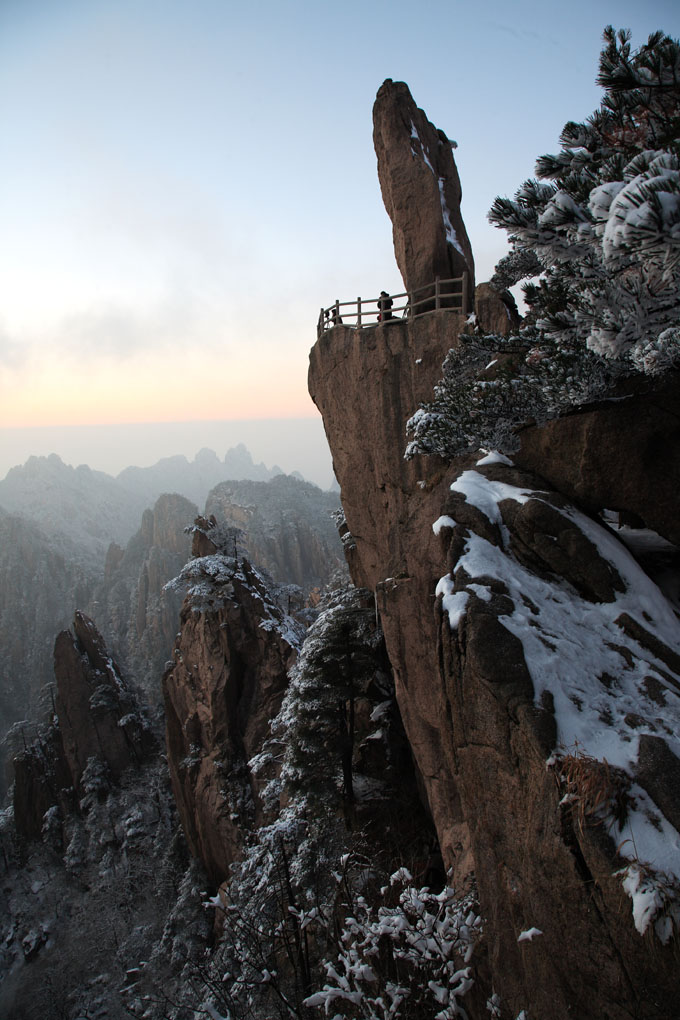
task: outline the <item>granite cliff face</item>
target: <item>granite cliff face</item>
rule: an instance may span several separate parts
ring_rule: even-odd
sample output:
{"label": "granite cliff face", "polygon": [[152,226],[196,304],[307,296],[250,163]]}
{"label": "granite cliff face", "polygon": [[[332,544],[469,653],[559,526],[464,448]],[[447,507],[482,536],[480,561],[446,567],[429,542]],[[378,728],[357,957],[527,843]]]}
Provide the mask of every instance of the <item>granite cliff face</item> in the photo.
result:
{"label": "granite cliff face", "polygon": [[[208,555],[198,555],[189,566],[192,583],[180,616],[180,630],[173,652],[173,662],[163,677],[168,761],[173,790],[187,841],[192,854],[200,859],[216,885],[228,877],[230,864],[240,856],[244,834],[256,825],[260,816],[256,782],[247,765],[269,735],[269,725],[279,709],[287,681],[287,671],[294,662],[303,630],[272,603],[259,573],[246,560],[234,560],[211,547]],[[202,553],[206,539],[197,531],[194,550]]]}
{"label": "granite cliff face", "polygon": [[[516,467],[502,457],[473,457],[448,463],[431,458],[404,459],[406,421],[440,378],[442,361],[463,328],[462,318],[451,310],[362,330],[337,325],[321,337],[310,354],[309,389],[323,416],[349,531],[348,558],[354,582],[375,591],[407,736],[420,772],[444,856],[459,888],[475,878],[483,911],[490,978],[499,1017],[534,1016],[555,1020],[674,1016],[680,856],[678,773],[680,768],[680,659],[678,655],[677,550],[657,541],[660,589],[641,567],[643,534],[612,531],[605,510],[633,513],[668,539],[676,540],[678,486],[662,452],[677,443],[677,378],[624,404],[609,403],[526,432]],[[390,91],[382,88],[376,104],[381,120],[400,116],[400,96],[386,113]],[[395,206],[395,248],[401,265],[400,208]],[[434,243],[416,232],[411,235],[430,259]],[[416,191],[402,217],[409,231],[409,208],[419,205]]]}
{"label": "granite cliff face", "polygon": [[[428,799],[445,857],[450,862],[462,854],[467,863],[462,870],[469,872],[469,840],[465,821],[457,805],[458,797],[454,774],[444,748],[445,735],[440,722],[446,718],[446,702],[441,685],[432,682],[437,671],[437,626],[433,610],[435,585],[441,573],[441,551],[430,525],[438,518],[447,490],[445,465],[430,459],[404,460],[405,422],[421,400],[427,399],[442,367],[442,335],[456,335],[463,327],[465,317],[447,309],[410,321],[392,322],[364,332],[338,326],[323,336],[310,353],[309,392],[321,411],[331,447],[347,523],[352,538],[348,560],[354,584],[377,592],[385,637],[406,732],[428,792]],[[415,698],[407,697],[410,690],[417,691]]]}
{"label": "granite cliff face", "polygon": [[[365,335],[339,326],[321,339],[311,353],[310,390],[324,417],[353,546],[349,561],[354,581],[375,590],[405,727],[427,794],[445,860],[460,886],[474,876],[484,911],[494,988],[505,1002],[551,1017],[619,1017],[636,1008],[639,1016],[673,1016],[664,1008],[675,982],[672,948],[651,945],[635,929],[631,903],[614,873],[631,863],[615,846],[630,836],[595,819],[589,824],[562,802],[566,792],[578,797],[560,769],[546,769],[546,761],[559,749],[569,759],[584,751],[583,784],[598,773],[598,746],[630,747],[628,788],[635,777],[670,845],[679,845],[680,801],[673,779],[680,764],[680,661],[677,654],[677,618],[658,601],[644,616],[634,599],[648,579],[605,524],[571,521],[579,512],[562,493],[550,491],[541,478],[504,465],[438,464],[431,459],[403,461],[405,419],[437,377],[442,347],[455,341],[453,313],[439,312],[410,324],[388,324]],[[571,622],[566,616],[558,629],[542,605],[574,598],[576,592],[594,621],[583,647],[583,689],[560,688],[558,641]],[[491,485],[487,514],[450,490],[466,469]],[[520,635],[533,630],[553,659],[532,663]],[[583,716],[580,728],[553,707],[559,694]],[[469,555],[473,536],[505,560]],[[516,942],[521,932],[536,926],[544,933],[541,944]],[[602,554],[598,543],[614,542],[629,574],[619,575],[617,554]],[[625,501],[611,480],[607,501],[614,506]],[[555,678],[555,692],[537,682],[542,669]],[[650,982],[659,989],[654,1003],[643,1005]],[[633,593],[633,608],[615,605],[624,592]],[[510,626],[525,600],[524,619]],[[506,491],[497,512],[494,493]],[[651,751],[659,765],[644,764]],[[527,574],[518,581],[517,563]]]}

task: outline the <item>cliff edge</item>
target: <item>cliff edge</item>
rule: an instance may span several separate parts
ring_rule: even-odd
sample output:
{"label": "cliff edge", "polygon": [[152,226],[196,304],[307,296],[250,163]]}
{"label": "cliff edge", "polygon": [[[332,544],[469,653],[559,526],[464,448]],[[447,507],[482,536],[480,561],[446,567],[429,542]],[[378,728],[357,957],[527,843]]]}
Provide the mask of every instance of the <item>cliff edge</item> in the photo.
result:
{"label": "cliff edge", "polygon": [[[606,508],[625,510],[633,497],[642,522],[663,521],[623,474],[608,473],[605,503],[596,467],[599,448],[582,441],[594,431],[618,449],[616,463],[626,463],[626,442],[639,449],[638,430],[621,431],[619,403],[590,409],[587,429],[571,418],[548,429],[560,452],[556,463],[537,428],[515,465],[503,456],[479,454],[446,463],[435,458],[404,459],[406,421],[438,382],[445,353],[456,345],[465,321],[458,312],[443,310],[360,330],[338,325],[321,336],[310,354],[309,391],[323,417],[346,518],[345,545],[353,581],[374,591],[396,684],[397,698],[445,859],[459,889],[475,880],[485,920],[484,936],[490,971],[489,999],[498,1018],[549,1017],[553,1020],[675,1016],[680,860],[680,668],[677,594],[642,551],[646,542],[656,542],[657,565],[677,554],[671,546],[641,529],[619,529]],[[672,497],[662,471],[646,462],[664,490],[665,519],[672,520]],[[648,438],[665,427],[652,412]],[[647,477],[645,491],[654,492],[654,477]]]}

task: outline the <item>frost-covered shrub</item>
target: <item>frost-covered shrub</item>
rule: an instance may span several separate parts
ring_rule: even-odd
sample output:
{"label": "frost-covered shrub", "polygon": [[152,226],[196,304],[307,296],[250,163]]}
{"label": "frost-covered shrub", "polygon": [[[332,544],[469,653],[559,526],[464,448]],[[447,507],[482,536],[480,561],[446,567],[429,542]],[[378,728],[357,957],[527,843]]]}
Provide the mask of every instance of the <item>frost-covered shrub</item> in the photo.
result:
{"label": "frost-covered shrub", "polygon": [[102,801],[112,789],[112,776],[108,765],[101,759],[95,756],[91,756],[87,760],[86,766],[81,777],[79,785],[83,795],[80,802],[81,809],[87,811],[97,800]]}
{"label": "frost-covered shrub", "polygon": [[233,594],[233,578],[239,571],[238,560],[219,553],[192,559],[183,568],[179,575],[164,586],[164,591],[186,593],[195,612],[205,612],[220,608]]}
{"label": "frost-covered shrub", "polygon": [[459,347],[449,351],[443,366],[444,378],[434,387],[434,401],[420,408],[408,422],[407,429],[412,438],[407,447],[406,457],[421,453],[452,457],[478,447],[512,452],[517,446],[517,424],[533,421],[542,422],[557,415],[566,407],[604,396],[620,373],[618,369],[585,350],[576,358],[573,347],[558,347],[545,339],[534,329],[525,328],[520,337],[508,336],[464,334],[459,339]]}
{"label": "frost-covered shrub", "polygon": [[62,821],[61,812],[58,806],[52,805],[43,815],[41,831],[41,838],[44,844],[49,846],[58,852],[62,849]]}
{"label": "frost-covered shrub", "polygon": [[[532,419],[540,422],[613,392],[620,378],[638,374],[658,376],[680,365],[680,72],[680,44],[657,32],[637,52],[631,52],[628,33],[606,29],[598,82],[606,91],[600,107],[584,124],[568,123],[562,131],[560,153],[541,157],[535,166],[538,179],[525,182],[512,200],[497,197],[488,218],[507,231],[513,251],[498,264],[493,284],[501,288],[529,279],[523,287],[529,313],[517,335],[503,340],[490,336],[464,338],[458,351],[450,353],[433,401],[420,409],[407,425],[413,437],[406,454],[432,453],[450,458],[471,447],[493,446],[510,452],[516,446],[516,427]],[[488,362],[501,358],[502,368],[489,374]]]}
{"label": "frost-covered shrub", "polygon": [[213,1004],[232,1017],[285,1017],[306,1015],[302,1000],[312,992],[319,969],[318,959],[332,918],[335,889],[333,865],[343,846],[342,826],[337,819],[304,819],[297,804],[283,809],[274,822],[258,830],[245,852],[243,860],[235,865],[228,892],[224,897],[217,896],[211,902],[223,916],[221,942],[211,961],[210,971],[221,975],[218,995],[213,994]]}
{"label": "frost-covered shrub", "polygon": [[77,819],[71,833],[70,839],[66,848],[63,859],[66,869],[73,872],[78,872],[85,868],[88,860],[88,840],[83,825]]}
{"label": "frost-covered shrub", "polygon": [[[389,884],[381,889],[382,903],[372,906],[364,895],[358,894],[347,904],[334,954],[324,962],[327,980],[323,988],[306,998],[305,1005],[323,1010],[326,1015],[379,1020],[431,1017],[435,1020],[446,1020],[467,1015],[460,1001],[472,985],[470,963],[481,923],[472,894],[459,899],[452,888],[447,887],[438,893],[414,887],[409,871],[402,867],[390,877]],[[337,875],[339,883],[345,884],[345,875]]]}
{"label": "frost-covered shrub", "polygon": [[213,514],[210,518],[199,516],[193,524],[184,529],[184,533],[190,535],[201,534],[213,545],[216,552],[235,559],[245,554],[245,546],[243,542],[245,535],[243,529],[223,521],[218,521]]}

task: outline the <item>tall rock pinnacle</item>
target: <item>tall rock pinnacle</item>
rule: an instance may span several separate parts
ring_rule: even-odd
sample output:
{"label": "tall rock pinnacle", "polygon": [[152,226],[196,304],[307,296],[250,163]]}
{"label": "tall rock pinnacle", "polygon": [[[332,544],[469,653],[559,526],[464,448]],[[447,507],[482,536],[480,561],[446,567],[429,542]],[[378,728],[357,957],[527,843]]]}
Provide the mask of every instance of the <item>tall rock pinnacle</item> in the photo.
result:
{"label": "tall rock pinnacle", "polygon": [[431,285],[437,276],[445,279],[468,274],[468,307],[472,308],[472,296],[474,292],[474,263],[472,251],[460,210],[462,191],[451,143],[443,132],[435,127],[416,105],[406,84],[387,79],[379,89],[373,109],[374,142],[378,163],[378,174],[384,203],[393,225],[393,238],[396,258],[406,289],[410,291]]}

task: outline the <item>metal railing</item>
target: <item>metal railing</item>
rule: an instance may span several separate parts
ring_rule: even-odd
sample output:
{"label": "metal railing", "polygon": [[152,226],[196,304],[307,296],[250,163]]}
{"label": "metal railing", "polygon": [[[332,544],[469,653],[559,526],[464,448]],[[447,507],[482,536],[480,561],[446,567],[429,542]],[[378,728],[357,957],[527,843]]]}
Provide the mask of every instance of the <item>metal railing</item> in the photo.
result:
{"label": "metal railing", "polygon": [[442,280],[438,276],[432,284],[407,292],[391,295],[382,292],[378,297],[344,302],[337,300],[326,308],[321,308],[317,331],[319,336],[337,325],[358,329],[373,328],[382,322],[415,318],[433,311],[448,309],[468,314],[468,274],[464,272],[463,276]]}

